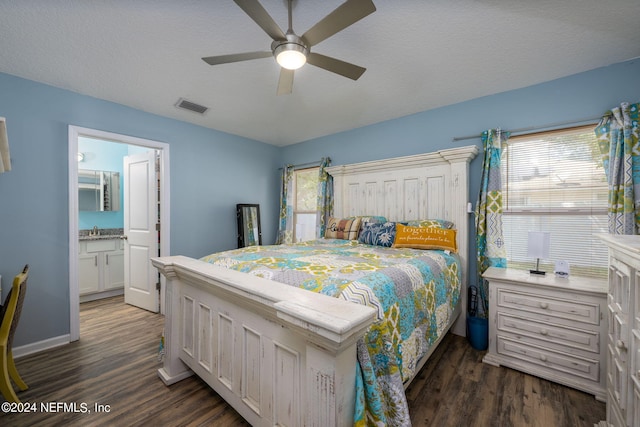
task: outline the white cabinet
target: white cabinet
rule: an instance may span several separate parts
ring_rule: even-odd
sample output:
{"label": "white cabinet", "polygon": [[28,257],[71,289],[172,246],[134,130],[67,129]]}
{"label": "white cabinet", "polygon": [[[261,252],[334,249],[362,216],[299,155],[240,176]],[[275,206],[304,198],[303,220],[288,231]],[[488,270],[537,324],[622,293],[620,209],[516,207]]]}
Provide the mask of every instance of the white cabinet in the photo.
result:
{"label": "white cabinet", "polygon": [[607,347],[608,358],[607,379],[607,422],[616,427],[640,425],[640,258],[640,236],[601,235],[600,237],[609,248],[609,278],[608,309],[609,323]]}
{"label": "white cabinet", "polygon": [[84,240],[80,241],[79,266],[79,285],[80,301],[83,302],[95,299],[122,294],[124,287],[124,253],[122,241],[119,239],[104,239],[102,240]]}
{"label": "white cabinet", "polygon": [[[124,289],[124,252],[121,247],[117,250],[103,253],[104,257],[104,290],[119,289]],[[117,244],[121,244],[120,240]]]}
{"label": "white cabinet", "polygon": [[572,276],[568,278],[556,278],[553,274],[542,276],[532,275],[527,271],[497,268],[489,268],[483,275],[489,282],[489,349],[482,361],[497,366],[505,366],[593,394],[597,399],[605,401],[606,395],[606,378],[604,369],[606,362],[605,346],[607,333],[606,304],[607,282],[603,280]]}
{"label": "white cabinet", "polygon": [[[100,289],[100,272],[99,259],[101,259],[99,252],[91,253],[82,253],[82,248],[79,257],[79,293],[82,295],[93,292],[98,292]],[[84,245],[80,244],[81,248]]]}

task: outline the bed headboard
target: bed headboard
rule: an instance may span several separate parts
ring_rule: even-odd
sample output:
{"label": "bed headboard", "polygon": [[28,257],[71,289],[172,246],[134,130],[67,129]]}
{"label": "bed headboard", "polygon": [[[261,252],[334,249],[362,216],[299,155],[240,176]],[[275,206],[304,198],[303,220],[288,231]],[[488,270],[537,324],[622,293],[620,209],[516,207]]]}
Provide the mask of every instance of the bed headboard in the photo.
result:
{"label": "bed headboard", "polygon": [[467,206],[469,202],[469,163],[479,153],[478,146],[472,145],[416,155],[353,164],[328,167],[327,172],[334,178],[334,216],[341,217],[363,215],[381,215],[392,221],[427,219],[445,219],[453,222],[457,230],[457,238],[458,252],[461,258],[463,286],[461,291],[462,311],[460,318],[453,328],[454,333],[464,336],[466,327],[465,321],[469,257],[469,215]]}

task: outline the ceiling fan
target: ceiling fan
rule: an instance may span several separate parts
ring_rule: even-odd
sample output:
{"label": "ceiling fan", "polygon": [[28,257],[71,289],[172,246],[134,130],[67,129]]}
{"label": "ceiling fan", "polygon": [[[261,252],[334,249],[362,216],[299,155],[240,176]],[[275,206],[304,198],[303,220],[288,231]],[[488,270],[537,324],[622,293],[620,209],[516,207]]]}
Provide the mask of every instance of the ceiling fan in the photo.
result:
{"label": "ceiling fan", "polygon": [[348,0],[337,8],[307,31],[301,36],[296,35],[292,28],[292,0],[288,0],[288,29],[285,34],[260,3],[256,0],[234,0],[236,4],[258,24],[273,40],[271,44],[271,51],[259,51],[207,57],[201,58],[210,65],[215,65],[269,57],[274,56],[281,67],[277,91],[277,95],[290,94],[292,90],[294,71],[307,63],[351,79],[356,80],[365,72],[365,68],[334,58],[319,54],[311,51],[311,47],[321,42],[377,10],[371,0]]}

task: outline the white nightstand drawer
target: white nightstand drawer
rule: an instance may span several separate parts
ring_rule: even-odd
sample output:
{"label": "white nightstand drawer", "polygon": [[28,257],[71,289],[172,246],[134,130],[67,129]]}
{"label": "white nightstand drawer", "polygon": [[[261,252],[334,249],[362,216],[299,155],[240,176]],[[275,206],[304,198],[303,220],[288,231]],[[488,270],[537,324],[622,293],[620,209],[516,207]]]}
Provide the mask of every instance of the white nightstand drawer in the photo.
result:
{"label": "white nightstand drawer", "polygon": [[497,291],[497,301],[499,307],[510,308],[515,310],[538,314],[597,325],[600,323],[600,307],[598,303],[584,301],[572,300],[539,294],[533,294],[515,291],[508,289],[499,288]]}
{"label": "white nightstand drawer", "polygon": [[563,353],[553,351],[544,348],[531,346],[513,341],[499,335],[497,338],[497,352],[515,359],[519,359],[545,368],[551,371],[555,371],[564,376],[579,377],[593,381],[598,383],[600,374],[599,361],[590,359],[582,358]]}
{"label": "white nightstand drawer", "polygon": [[522,318],[499,312],[497,315],[497,330],[530,337],[550,343],[555,344],[557,349],[570,348],[575,348],[598,354],[600,350],[599,346],[600,336],[597,331],[593,331],[570,328],[560,325],[541,322],[528,318]]}

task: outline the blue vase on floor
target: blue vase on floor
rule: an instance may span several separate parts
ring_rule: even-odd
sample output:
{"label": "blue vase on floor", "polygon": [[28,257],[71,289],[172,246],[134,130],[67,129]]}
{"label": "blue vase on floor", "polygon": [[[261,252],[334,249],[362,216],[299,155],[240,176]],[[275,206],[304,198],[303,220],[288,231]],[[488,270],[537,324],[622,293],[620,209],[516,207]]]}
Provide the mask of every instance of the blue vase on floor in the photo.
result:
{"label": "blue vase on floor", "polygon": [[481,318],[472,316],[467,316],[467,337],[472,347],[477,350],[483,351],[488,348],[488,319]]}

